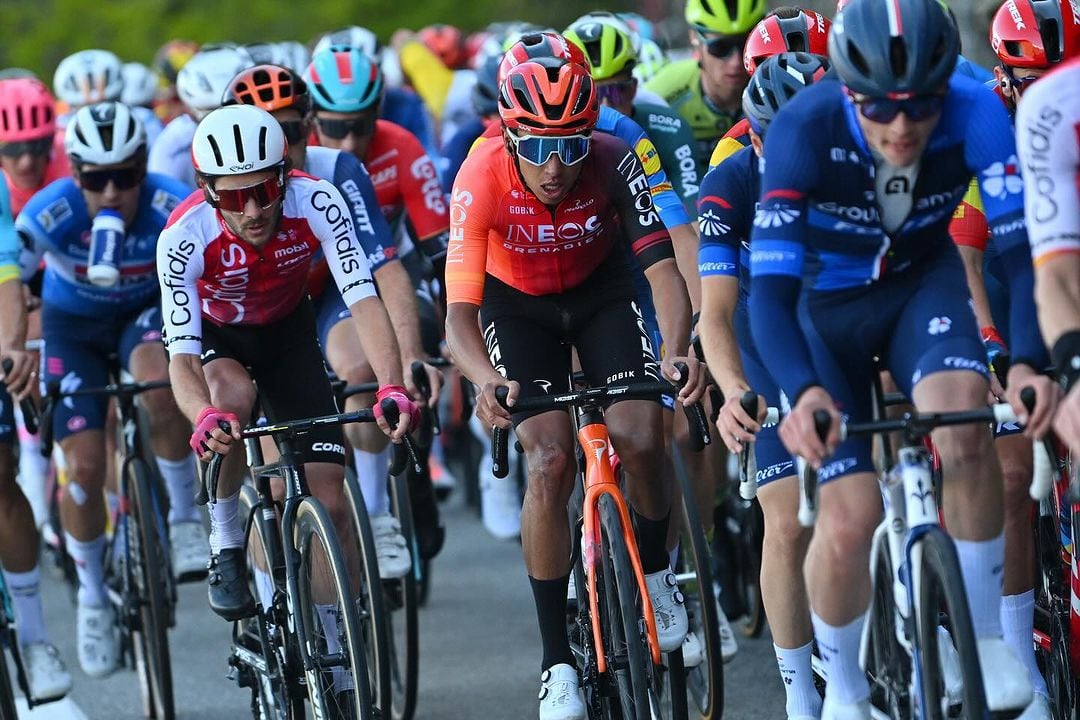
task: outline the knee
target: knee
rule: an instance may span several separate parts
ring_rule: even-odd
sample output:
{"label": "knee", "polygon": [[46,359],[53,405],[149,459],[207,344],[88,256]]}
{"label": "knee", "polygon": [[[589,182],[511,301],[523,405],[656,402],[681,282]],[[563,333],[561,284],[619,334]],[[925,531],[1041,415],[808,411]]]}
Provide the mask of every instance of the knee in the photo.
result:
{"label": "knee", "polygon": [[642,432],[639,428],[638,432],[629,432],[612,438],[612,442],[618,454],[620,460],[625,470],[632,475],[655,480],[661,473],[663,464],[665,458],[662,433]]}
{"label": "knee", "polygon": [[970,467],[985,463],[987,458],[993,456],[992,439],[988,427],[981,425],[973,424],[946,428],[934,433],[933,440],[945,469],[956,466]]}
{"label": "knee", "polygon": [[[65,460],[69,482],[68,487],[68,493],[78,505],[82,505],[86,500],[78,497],[80,491],[89,495],[100,494],[103,488],[105,471],[105,455],[103,447],[100,452],[65,452]],[[78,491],[71,486],[77,485]]]}
{"label": "knee", "polygon": [[571,491],[571,478],[574,465],[568,449],[558,444],[545,442],[538,447],[531,449],[527,454],[528,480],[527,491],[531,501],[547,509],[565,508]]}
{"label": "knee", "polygon": [[1033,469],[1031,465],[1013,460],[1002,459],[1002,472],[1004,487],[1005,510],[1008,516],[1027,519],[1030,515],[1032,502],[1029,493]]}
{"label": "knee", "polygon": [[806,546],[810,537],[810,530],[804,527],[798,522],[794,506],[790,512],[781,513],[773,512],[765,516],[765,526],[764,541],[773,553],[782,557],[799,558],[804,557]]}
{"label": "knee", "polygon": [[342,367],[335,368],[335,373],[341,378],[351,385],[365,383],[375,380],[374,373],[369,363],[365,361],[359,361],[353,360],[347,363],[341,363]]}
{"label": "knee", "polygon": [[[880,521],[880,515],[874,513],[858,512],[849,507],[843,512],[824,515],[814,529],[815,543],[821,542],[821,547],[834,565],[853,567],[852,559],[868,555],[873,533]],[[857,563],[859,568],[865,569],[865,563]]]}
{"label": "knee", "polygon": [[174,396],[169,389],[144,393],[142,401],[148,415],[151,426],[155,426],[163,423],[172,422],[182,418]]}
{"label": "knee", "polygon": [[220,410],[233,413],[237,416],[242,424],[246,424],[250,419],[250,415],[255,402],[255,391],[253,385],[249,382],[241,382],[237,383],[219,383],[214,386],[211,393],[214,406]]}

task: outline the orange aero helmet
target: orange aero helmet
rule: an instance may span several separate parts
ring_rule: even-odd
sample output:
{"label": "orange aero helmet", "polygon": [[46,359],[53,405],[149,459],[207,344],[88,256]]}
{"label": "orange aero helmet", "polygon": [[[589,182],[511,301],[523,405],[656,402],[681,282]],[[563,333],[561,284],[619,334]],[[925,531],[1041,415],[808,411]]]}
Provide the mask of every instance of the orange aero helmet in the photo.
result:
{"label": "orange aero helmet", "polygon": [[294,107],[303,115],[307,114],[311,107],[311,99],[306,83],[299,75],[284,67],[270,64],[263,64],[244,70],[233,79],[226,93],[225,104],[240,104],[253,105],[269,112],[285,108]]}
{"label": "orange aero helmet", "polygon": [[499,113],[506,128],[535,136],[562,136],[590,132],[594,127],[600,113],[594,85],[588,68],[583,65],[556,58],[540,58],[520,64],[509,71],[500,86]]}
{"label": "orange aero helmet", "polygon": [[990,35],[991,45],[1000,60],[1005,66],[1023,68],[1047,68],[1076,55],[1080,48],[1080,21],[1069,0],[1007,0],[996,12],[992,22]]}
{"label": "orange aero helmet", "polygon": [[528,61],[548,58],[552,58],[583,66],[586,70],[590,70],[589,60],[582,49],[561,35],[550,32],[526,34],[505,52],[499,67],[498,78],[500,85],[511,69]]}
{"label": "orange aero helmet", "polygon": [[831,21],[816,12],[799,8],[780,8],[759,21],[751,31],[746,41],[743,57],[743,63],[747,73],[752,74],[758,65],[767,58],[785,52],[802,52],[825,56],[828,52],[828,37]]}

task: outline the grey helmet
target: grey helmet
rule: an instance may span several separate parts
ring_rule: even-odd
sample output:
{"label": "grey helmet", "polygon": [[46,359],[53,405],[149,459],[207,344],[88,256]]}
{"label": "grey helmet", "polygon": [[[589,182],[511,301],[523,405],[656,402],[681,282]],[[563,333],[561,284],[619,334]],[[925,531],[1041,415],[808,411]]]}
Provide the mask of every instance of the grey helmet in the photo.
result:
{"label": "grey helmet", "polygon": [[783,105],[804,88],[822,79],[828,73],[830,66],[829,60],[823,56],[801,52],[785,52],[767,58],[758,65],[742,95],[743,112],[756,126],[755,131],[762,133]]}

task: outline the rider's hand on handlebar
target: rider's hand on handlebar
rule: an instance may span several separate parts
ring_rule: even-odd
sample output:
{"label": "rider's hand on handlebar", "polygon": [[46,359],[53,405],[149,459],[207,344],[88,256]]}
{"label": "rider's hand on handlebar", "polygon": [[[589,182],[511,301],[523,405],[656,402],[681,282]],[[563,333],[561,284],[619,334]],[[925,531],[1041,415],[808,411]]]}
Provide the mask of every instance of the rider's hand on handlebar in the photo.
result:
{"label": "rider's hand on handlebar", "polygon": [[[240,424],[236,415],[230,412],[226,412],[213,407],[209,406],[202,410],[196,418],[194,431],[190,439],[189,444],[201,461],[208,462],[211,458],[213,452],[223,455],[228,454],[233,440],[240,441]],[[225,432],[220,426],[223,422],[229,425],[231,431]]]}
{"label": "rider's hand on handlebar", "polygon": [[3,374],[3,382],[12,398],[17,402],[30,394],[33,390],[33,383],[36,378],[36,367],[33,354],[22,350],[5,349],[2,354],[3,359],[11,359],[12,367],[10,371]]}
{"label": "rider's hand on handlebar", "polygon": [[[420,409],[408,395],[404,387],[397,385],[384,385],[376,393],[376,399],[373,409],[377,423],[386,435],[395,443],[400,443],[406,433],[418,427],[420,423]],[[392,399],[398,407],[399,419],[396,427],[392,429],[383,415],[381,404],[383,399]]]}
{"label": "rider's hand on handlebar", "polygon": [[[430,393],[427,402],[427,407],[437,407],[443,382],[443,374],[440,369],[421,360],[428,382]],[[409,394],[414,398],[421,399],[423,395],[413,381],[411,370],[412,364],[420,359],[408,360],[404,365],[404,377]]]}
{"label": "rider's hand on handlebar", "polygon": [[679,370],[675,367],[675,363],[683,363],[687,366],[688,377],[685,384],[680,391],[677,399],[683,405],[688,406],[700,401],[708,385],[708,377],[704,363],[693,357],[673,357],[664,359],[661,364],[661,375],[670,381],[676,382],[682,379]]}
{"label": "rider's hand on handlebar", "polygon": [[502,406],[496,398],[496,388],[504,386],[508,388],[507,405],[512,407],[515,403],[520,391],[520,385],[517,381],[500,380],[486,383],[476,397],[476,412],[477,416],[485,426],[498,427],[509,430],[512,426],[511,412]]}
{"label": "rider's hand on handlebar", "polygon": [[[802,457],[815,469],[819,469],[823,461],[832,454],[839,443],[839,429],[840,415],[831,397],[825,389],[819,386],[813,386],[803,392],[795,406],[779,426],[779,434],[784,445],[792,455]],[[814,414],[818,410],[825,410],[833,420],[824,444],[819,437],[815,427]]]}
{"label": "rider's hand on handlebar", "polygon": [[[1062,394],[1060,386],[1049,377],[1037,372],[1027,364],[1015,364],[1010,367],[1007,380],[1006,397],[1021,423],[1025,425],[1024,436],[1032,439],[1042,438],[1049,430]],[[1029,413],[1020,398],[1020,394],[1024,387],[1031,387],[1035,390],[1036,402],[1033,412]]]}
{"label": "rider's hand on handlebar", "polygon": [[732,394],[725,399],[716,422],[717,427],[723,441],[729,450],[733,453],[742,452],[744,442],[753,442],[755,434],[761,429],[760,420],[764,418],[768,410],[766,401],[763,396],[758,395],[759,418],[752,418],[743,408],[741,402],[741,394]]}

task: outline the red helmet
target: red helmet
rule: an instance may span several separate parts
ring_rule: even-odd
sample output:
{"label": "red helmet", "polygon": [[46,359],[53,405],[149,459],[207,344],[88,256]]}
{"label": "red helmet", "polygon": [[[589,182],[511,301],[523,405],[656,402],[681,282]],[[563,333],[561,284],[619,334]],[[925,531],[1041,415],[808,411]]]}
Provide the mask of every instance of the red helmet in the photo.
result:
{"label": "red helmet", "polygon": [[1080,49],[1080,19],[1074,11],[1069,0],[1007,0],[997,11],[992,22],[990,37],[992,47],[1000,60],[1005,66],[1025,68],[1047,68],[1075,55]]}
{"label": "red helmet", "polygon": [[52,136],[55,131],[55,101],[49,89],[36,78],[25,78],[0,79],[0,142],[11,143],[35,140]]}
{"label": "red helmet", "polygon": [[492,38],[492,34],[486,31],[478,31],[469,34],[466,39],[465,44],[465,50],[467,62],[471,67],[476,67],[479,60],[479,56],[485,44]]}
{"label": "red helmet", "polygon": [[245,70],[232,79],[227,90],[224,104],[240,104],[253,105],[269,112],[285,108],[294,107],[303,115],[307,114],[311,107],[311,98],[305,81],[296,73],[282,66],[267,64],[262,64]]}
{"label": "red helmet", "polygon": [[599,110],[595,89],[589,70],[583,65],[556,58],[540,58],[525,62],[509,70],[500,85],[499,112],[505,127],[533,135],[546,136],[565,136],[591,131],[597,122]]}
{"label": "red helmet", "polygon": [[498,76],[500,85],[511,69],[528,61],[545,58],[553,58],[580,65],[589,70],[589,60],[582,49],[561,35],[550,32],[526,34],[505,52],[499,68]]}
{"label": "red helmet", "polygon": [[827,43],[831,22],[824,16],[816,12],[799,8],[783,8],[770,14],[757,23],[747,38],[743,55],[743,64],[747,72],[752,74],[757,66],[765,59],[783,52],[802,52],[825,56],[828,52]]}
{"label": "red helmet", "polygon": [[421,29],[418,34],[420,41],[450,69],[457,69],[464,66],[467,59],[465,38],[460,29],[451,25],[441,24],[434,24]]}
{"label": "red helmet", "polygon": [[842,12],[842,10],[853,0],[838,0],[835,11],[834,16]]}

